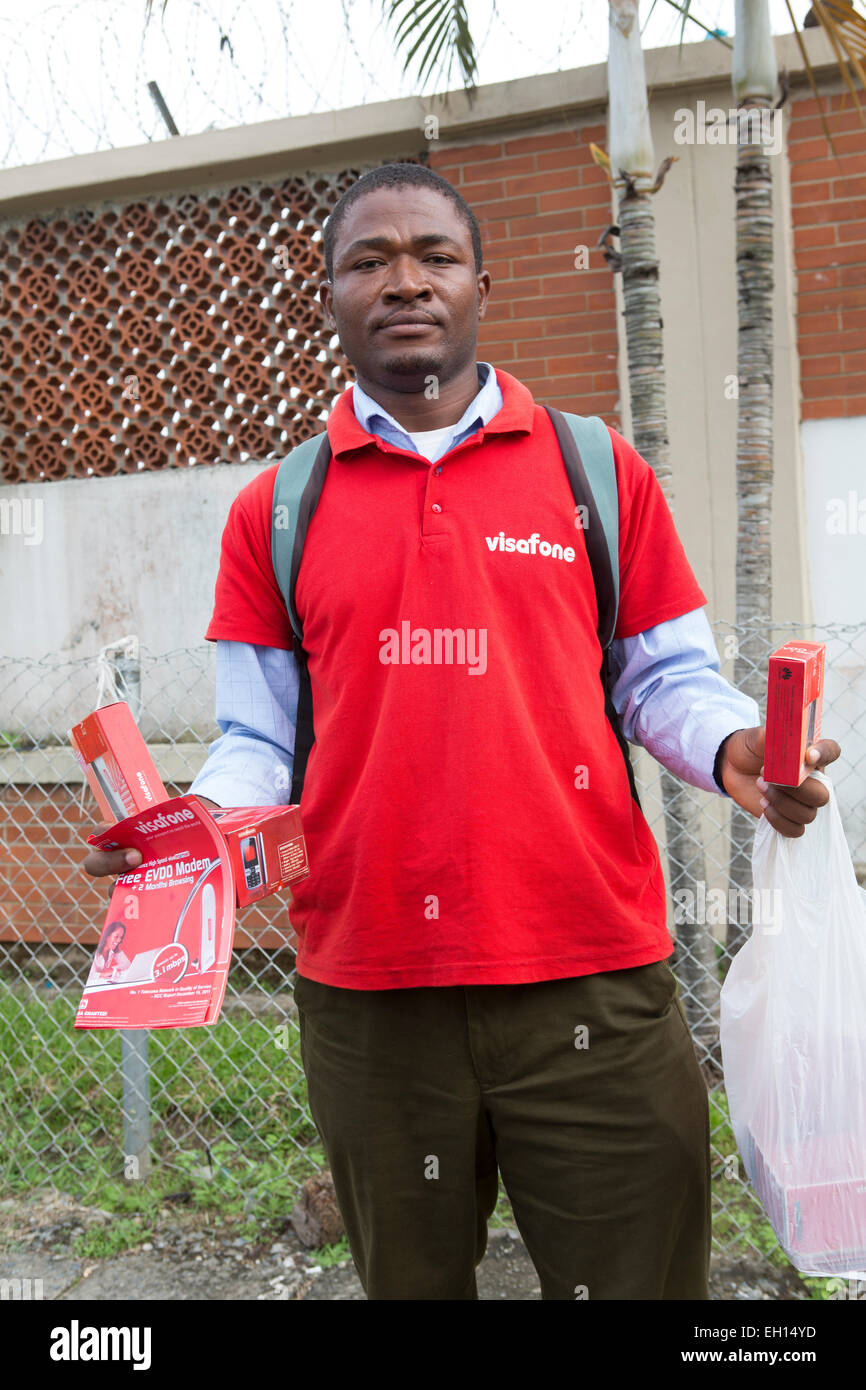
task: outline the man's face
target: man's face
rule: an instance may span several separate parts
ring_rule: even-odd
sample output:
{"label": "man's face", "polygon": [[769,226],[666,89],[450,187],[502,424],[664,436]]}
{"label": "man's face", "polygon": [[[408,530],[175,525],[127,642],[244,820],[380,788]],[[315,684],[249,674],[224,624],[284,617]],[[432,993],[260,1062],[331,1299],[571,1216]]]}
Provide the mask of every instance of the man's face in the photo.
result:
{"label": "man's face", "polygon": [[449,199],[432,189],[411,186],[401,189],[376,189],[358,199],[346,214],[334,248],[334,282],[322,286],[321,297],[329,325],[339,334],[341,344],[360,381],[398,391],[421,392],[431,374],[443,385],[476,359],[478,324],[485,311],[491,281],[487,271],[476,275],[470,231]]}

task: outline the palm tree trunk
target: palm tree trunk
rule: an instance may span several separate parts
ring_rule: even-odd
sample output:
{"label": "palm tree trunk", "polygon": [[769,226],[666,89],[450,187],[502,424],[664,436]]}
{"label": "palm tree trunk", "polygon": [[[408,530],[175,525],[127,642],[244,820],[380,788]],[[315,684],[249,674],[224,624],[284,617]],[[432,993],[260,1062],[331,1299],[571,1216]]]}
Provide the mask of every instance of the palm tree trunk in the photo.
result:
{"label": "palm tree trunk", "polygon": [[[738,636],[734,683],[760,704],[766,692],[766,661],[769,650],[768,629],[772,616],[771,512],[773,473],[773,219],[770,155],[760,133],[771,116],[777,75],[769,23],[767,0],[737,0],[733,83],[739,111],[736,182],[736,268],[738,315],[738,363],[736,617]],[[745,890],[728,897],[748,907],[751,884],[751,848],[754,837],[754,819],[738,807],[732,807],[729,877],[732,888]],[[750,934],[749,910],[729,916],[725,943],[732,958]]]}
{"label": "palm tree trunk", "polygon": [[[619,192],[618,211],[628,369],[634,447],[655,471],[672,511],[673,490],[667,415],[658,258],[656,253],[654,216],[649,196],[628,184]],[[719,1022],[719,972],[715,942],[709,925],[692,920],[677,923],[674,969],[680,983],[685,1009],[697,1051],[710,1083],[720,1075]],[[705,862],[698,805],[694,790],[664,768],[661,774],[670,895],[686,888],[694,900],[699,882],[705,882]]]}
{"label": "palm tree trunk", "polygon": [[[618,201],[618,219],[633,440],[636,449],[653,468],[673,512],[673,492],[668,429],[658,262],[651,195],[653,154],[639,29],[637,0],[610,0],[610,159]],[[708,925],[694,922],[678,923],[674,965],[696,1049],[711,1082],[720,1074],[719,1023],[719,977],[715,943]],[[661,774],[670,892],[687,889],[693,896],[705,873],[699,809],[693,789],[665,770]]]}

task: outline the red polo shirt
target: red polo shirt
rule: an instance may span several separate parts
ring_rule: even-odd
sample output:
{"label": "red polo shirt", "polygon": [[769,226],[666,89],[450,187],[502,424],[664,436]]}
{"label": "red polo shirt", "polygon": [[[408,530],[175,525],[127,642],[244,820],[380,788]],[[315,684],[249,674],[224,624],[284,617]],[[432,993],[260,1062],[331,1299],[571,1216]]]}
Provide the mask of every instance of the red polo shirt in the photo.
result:
{"label": "red polo shirt", "polygon": [[[530,982],[637,966],[670,956],[663,879],[656,843],[630,792],[622,754],[604,712],[594,588],[579,520],[552,426],[523,383],[497,370],[504,406],[489,424],[434,463],[368,435],[354,416],[349,390],[337,400],[327,426],[333,453],[321,498],[309,528],[295,595],[309,658],[316,738],[308,763],[301,807],[312,874],[294,887],[290,920],[299,940],[298,973],[335,986],[361,989]],[[616,636],[623,639],[705,604],[653,471],[619,434],[611,430],[619,489],[621,594]],[[292,631],[271,563],[271,514],[275,464],[240,491],[225,527],[214,614],[206,637],[292,648]]]}

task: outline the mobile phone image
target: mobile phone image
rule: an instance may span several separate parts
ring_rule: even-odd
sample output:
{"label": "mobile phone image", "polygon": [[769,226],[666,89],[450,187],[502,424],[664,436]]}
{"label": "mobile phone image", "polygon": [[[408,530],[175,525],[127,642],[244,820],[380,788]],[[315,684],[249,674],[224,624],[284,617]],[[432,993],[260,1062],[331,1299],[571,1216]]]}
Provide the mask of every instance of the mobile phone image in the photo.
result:
{"label": "mobile phone image", "polygon": [[118,821],[124,819],[134,811],[134,806],[130,808],[126,805],[115,781],[112,777],[110,767],[106,764],[105,757],[94,758],[90,765],[92,770],[113,813]]}
{"label": "mobile phone image", "polygon": [[266,879],[264,851],[261,834],[253,834],[242,839],[240,843],[241,855],[244,873],[244,878],[247,889],[253,890],[262,886]]}

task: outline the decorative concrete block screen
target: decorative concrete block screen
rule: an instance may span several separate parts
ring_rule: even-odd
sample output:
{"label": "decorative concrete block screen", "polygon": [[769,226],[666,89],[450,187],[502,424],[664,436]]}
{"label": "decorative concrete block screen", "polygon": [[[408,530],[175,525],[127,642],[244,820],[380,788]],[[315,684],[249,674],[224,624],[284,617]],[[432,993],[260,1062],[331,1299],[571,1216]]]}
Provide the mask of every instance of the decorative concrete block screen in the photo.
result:
{"label": "decorative concrete block screen", "polygon": [[360,175],[357,169],[330,176],[291,177],[280,183],[252,183],[222,191],[191,192],[23,219],[0,226],[0,368],[5,386],[0,408],[0,470],[6,482],[55,480],[280,456],[319,428],[332,402],[352,379],[351,369],[326,324],[316,293],[325,275],[321,227],[342,192]]}

